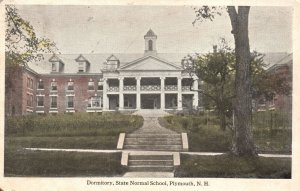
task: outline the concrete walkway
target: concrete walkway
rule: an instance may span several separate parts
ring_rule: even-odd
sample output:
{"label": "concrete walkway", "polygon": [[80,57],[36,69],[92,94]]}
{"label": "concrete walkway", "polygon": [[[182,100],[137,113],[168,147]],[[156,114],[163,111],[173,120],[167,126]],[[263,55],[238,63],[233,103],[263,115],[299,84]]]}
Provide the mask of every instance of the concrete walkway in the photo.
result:
{"label": "concrete walkway", "polygon": [[[54,151],[73,152],[84,152],[103,153],[111,153],[124,152],[128,152],[138,154],[136,153],[149,154],[171,154],[175,152],[157,151],[144,151],[128,150],[124,151],[118,150],[105,150],[87,149],[67,149],[41,148],[24,148],[25,150],[42,151]],[[212,156],[225,154],[226,153],[208,152],[180,152],[178,153],[193,155],[208,156]],[[275,154],[260,154],[258,155],[262,157],[279,158],[291,158],[292,156],[293,155]]]}
{"label": "concrete walkway", "polygon": [[134,113],[135,115],[139,115],[143,117],[144,118],[144,122],[142,127],[131,133],[134,134],[179,134],[169,129],[167,129],[161,126],[158,121],[158,118],[161,117],[166,116],[171,114],[161,110],[141,110]]}
{"label": "concrete walkway", "polygon": [[123,177],[143,178],[172,178],[174,177],[174,173],[172,172],[128,172],[124,174]]}

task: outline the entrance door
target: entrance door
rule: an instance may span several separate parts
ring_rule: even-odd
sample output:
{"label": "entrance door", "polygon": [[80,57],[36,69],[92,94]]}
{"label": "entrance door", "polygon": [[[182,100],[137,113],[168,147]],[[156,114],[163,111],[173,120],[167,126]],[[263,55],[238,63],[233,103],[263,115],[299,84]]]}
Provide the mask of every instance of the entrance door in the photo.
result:
{"label": "entrance door", "polygon": [[141,108],[144,109],[159,109],[160,107],[160,94],[142,94],[141,97]]}
{"label": "entrance door", "polygon": [[109,110],[117,110],[119,106],[119,99],[118,95],[110,95],[108,96],[109,98]]}

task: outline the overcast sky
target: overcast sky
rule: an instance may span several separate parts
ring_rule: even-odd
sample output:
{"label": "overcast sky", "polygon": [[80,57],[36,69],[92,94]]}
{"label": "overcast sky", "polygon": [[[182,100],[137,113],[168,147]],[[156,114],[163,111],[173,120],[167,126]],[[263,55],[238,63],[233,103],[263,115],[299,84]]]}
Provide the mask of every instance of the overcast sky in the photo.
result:
{"label": "overcast sky", "polygon": [[[47,37],[55,42],[61,53],[142,53],[144,50],[144,35],[150,28],[158,35],[157,44],[157,51],[161,53],[176,53],[180,52],[184,53],[205,52],[211,51],[214,44],[217,44],[219,39],[223,37],[233,44],[233,37],[231,33],[230,19],[225,11],[221,16],[217,16],[213,22],[209,21],[192,25],[195,15],[193,9],[189,6],[93,6],[47,6],[19,5],[17,7],[21,16],[32,24],[38,35]],[[260,52],[292,52],[292,8],[286,7],[251,7],[249,22],[249,29],[250,47]]]}

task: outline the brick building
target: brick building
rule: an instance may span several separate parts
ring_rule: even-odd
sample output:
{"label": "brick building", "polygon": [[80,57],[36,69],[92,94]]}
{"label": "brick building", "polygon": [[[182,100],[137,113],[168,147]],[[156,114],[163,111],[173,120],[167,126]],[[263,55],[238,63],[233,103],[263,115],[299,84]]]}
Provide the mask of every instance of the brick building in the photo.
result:
{"label": "brick building", "polygon": [[75,55],[71,54],[51,55],[44,55],[44,60],[36,62],[31,62],[17,71],[15,71],[15,85],[10,92],[17,92],[6,97],[6,115],[22,115],[30,113],[94,112],[109,111],[125,111],[145,109],[178,110],[197,108],[199,99],[198,92],[192,90],[198,90],[198,77],[185,73],[180,61],[187,54],[171,54],[157,53],[156,46],[157,35],[150,29],[144,37],[145,45],[144,53],[140,54],[86,54]]}
{"label": "brick building", "polygon": [[[293,54],[288,54],[286,55],[276,62],[272,64],[272,66],[267,69],[267,74],[270,76],[275,76],[285,80],[286,81],[288,86],[292,88],[292,82],[293,76],[292,78],[293,70]],[[258,100],[259,105],[258,106],[258,110],[280,110],[289,113],[293,112],[292,111],[292,92],[289,93],[291,94],[281,94],[275,93],[272,100],[270,101],[266,101],[263,97]]]}

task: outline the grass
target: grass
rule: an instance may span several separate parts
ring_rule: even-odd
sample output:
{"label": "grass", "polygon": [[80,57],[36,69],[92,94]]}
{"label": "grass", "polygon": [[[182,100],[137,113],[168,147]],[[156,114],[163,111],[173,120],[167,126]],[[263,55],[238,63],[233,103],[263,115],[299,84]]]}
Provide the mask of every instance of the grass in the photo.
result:
{"label": "grass", "polygon": [[125,171],[120,162],[121,158],[121,153],[79,153],[75,152],[43,151],[32,151],[21,149],[14,149],[10,148],[5,150],[5,155],[4,172],[5,176],[12,177],[20,176],[33,177],[70,177],[101,176],[121,176]]}
{"label": "grass", "polygon": [[200,117],[187,115],[189,116],[168,116],[163,118],[159,118],[160,124],[165,127],[173,130],[180,133],[183,132],[187,132],[188,136],[189,147],[189,151],[213,152],[226,152],[230,149],[231,143],[231,132],[228,130],[222,132],[218,126],[212,123],[215,118],[211,118],[211,124],[209,126],[203,125],[204,119]]}
{"label": "grass", "polygon": [[[201,115],[188,115],[182,116],[176,115],[178,116],[169,116],[159,119],[160,124],[165,127],[180,133],[185,131],[188,135],[189,147],[189,151],[212,152],[227,152],[230,150],[232,142],[232,131],[229,129],[224,130],[226,131],[221,130],[218,124],[218,120],[216,116],[212,115],[207,116]],[[291,154],[292,136],[292,132],[290,128],[274,127],[271,130],[267,124],[265,128],[257,127],[256,123],[258,123],[259,119],[258,115],[255,115],[255,119],[253,123],[254,129],[254,137],[256,145],[258,148],[258,152],[263,153],[270,153]]]}
{"label": "grass", "polygon": [[181,165],[175,169],[175,177],[200,177],[223,178],[291,178],[291,158],[267,158],[263,157],[247,158],[243,158],[225,154],[224,155],[210,156],[193,156],[185,154],[181,154]]}
{"label": "grass", "polygon": [[74,114],[64,114],[40,116],[23,116],[12,118],[6,118],[5,129],[5,176],[47,176],[51,177],[56,176],[117,176],[123,173],[124,169],[120,166],[121,157],[120,153],[106,154],[108,153],[90,153],[33,151],[23,149],[27,147],[77,149],[116,149],[119,135],[121,132],[129,133],[142,126],[144,119],[140,116],[133,116],[117,114],[103,114],[103,115],[83,113],[78,113]]}

